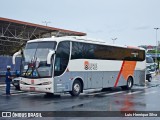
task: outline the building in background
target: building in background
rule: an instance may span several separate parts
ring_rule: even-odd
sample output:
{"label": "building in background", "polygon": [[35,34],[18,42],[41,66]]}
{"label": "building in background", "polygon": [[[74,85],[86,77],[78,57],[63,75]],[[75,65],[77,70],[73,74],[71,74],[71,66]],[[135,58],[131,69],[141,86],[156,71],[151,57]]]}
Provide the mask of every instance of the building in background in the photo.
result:
{"label": "building in background", "polygon": [[25,45],[27,41],[39,38],[43,38],[55,36],[57,37],[66,36],[86,36],[86,33],[69,30],[58,28],[41,25],[27,22],[16,20],[5,18],[0,17],[0,77],[4,77],[6,69],[6,66],[9,65],[12,67],[10,71],[14,73],[15,70],[19,70],[20,68],[20,64],[21,58],[17,58],[16,62],[17,62],[15,67],[12,63],[12,58],[11,56],[16,52],[23,48]]}

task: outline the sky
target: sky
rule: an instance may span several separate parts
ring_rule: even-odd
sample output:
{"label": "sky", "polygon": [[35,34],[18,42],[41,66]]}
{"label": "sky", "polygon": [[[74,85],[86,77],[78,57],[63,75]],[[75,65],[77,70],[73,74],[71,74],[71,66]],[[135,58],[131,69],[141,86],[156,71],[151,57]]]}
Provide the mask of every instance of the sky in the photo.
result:
{"label": "sky", "polygon": [[[160,0],[0,0],[0,17],[8,18],[22,21],[45,25],[44,21],[51,22],[46,25],[54,27],[65,29],[82,32],[85,32],[89,38],[100,39],[109,43],[113,43],[112,39],[117,38],[115,44],[136,46],[143,45],[156,45],[156,31],[154,28],[160,28]],[[157,30],[157,41],[160,41],[160,30]]]}

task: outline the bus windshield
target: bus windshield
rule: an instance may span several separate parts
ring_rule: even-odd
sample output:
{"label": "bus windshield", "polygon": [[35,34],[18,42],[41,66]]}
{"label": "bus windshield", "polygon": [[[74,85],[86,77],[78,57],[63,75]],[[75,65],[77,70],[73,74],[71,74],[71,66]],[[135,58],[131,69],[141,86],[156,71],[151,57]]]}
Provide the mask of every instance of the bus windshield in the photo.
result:
{"label": "bus windshield", "polygon": [[55,50],[56,46],[57,43],[53,41],[44,41],[42,42],[32,42],[27,44],[24,50],[23,54],[21,70],[21,76],[25,77],[29,77],[33,78],[38,77],[51,77],[52,69],[52,64],[50,65],[47,64],[47,57],[48,53],[52,50]]}

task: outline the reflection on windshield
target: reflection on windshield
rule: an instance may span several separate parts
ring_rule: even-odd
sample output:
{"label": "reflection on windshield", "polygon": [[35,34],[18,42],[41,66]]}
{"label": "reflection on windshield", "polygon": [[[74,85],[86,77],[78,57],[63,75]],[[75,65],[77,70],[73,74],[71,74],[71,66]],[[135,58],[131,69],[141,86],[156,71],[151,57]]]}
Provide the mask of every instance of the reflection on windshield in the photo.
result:
{"label": "reflection on windshield", "polygon": [[50,51],[50,50],[54,50],[56,46],[56,42],[52,41],[46,41],[44,42],[37,42],[29,43],[27,44],[25,49],[24,51],[23,58],[22,62],[21,75],[25,77],[47,77],[51,76],[52,65],[47,65],[47,56]]}

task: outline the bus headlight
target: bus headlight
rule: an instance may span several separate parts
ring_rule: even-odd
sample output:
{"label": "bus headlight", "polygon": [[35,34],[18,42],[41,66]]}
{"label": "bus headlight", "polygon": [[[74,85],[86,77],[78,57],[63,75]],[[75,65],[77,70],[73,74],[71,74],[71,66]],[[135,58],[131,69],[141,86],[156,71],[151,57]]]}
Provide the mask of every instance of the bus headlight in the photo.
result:
{"label": "bus headlight", "polygon": [[52,83],[51,81],[47,82],[43,82],[42,85],[48,85]]}

